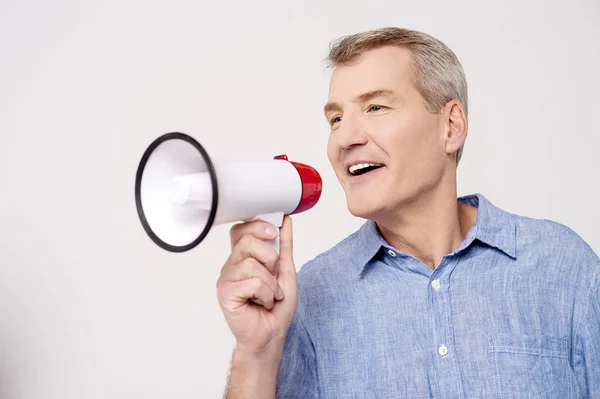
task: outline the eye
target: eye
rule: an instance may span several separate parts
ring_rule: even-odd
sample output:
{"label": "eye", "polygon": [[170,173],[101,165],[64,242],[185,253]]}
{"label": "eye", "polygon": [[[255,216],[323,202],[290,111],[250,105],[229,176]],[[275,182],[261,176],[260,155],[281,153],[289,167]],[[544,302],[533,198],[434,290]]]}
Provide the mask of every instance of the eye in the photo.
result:
{"label": "eye", "polygon": [[378,105],[372,105],[368,108],[368,112],[377,111],[382,109],[385,107]]}
{"label": "eye", "polygon": [[341,116],[335,116],[330,119],[330,125],[332,126],[336,123],[340,122],[341,120]]}

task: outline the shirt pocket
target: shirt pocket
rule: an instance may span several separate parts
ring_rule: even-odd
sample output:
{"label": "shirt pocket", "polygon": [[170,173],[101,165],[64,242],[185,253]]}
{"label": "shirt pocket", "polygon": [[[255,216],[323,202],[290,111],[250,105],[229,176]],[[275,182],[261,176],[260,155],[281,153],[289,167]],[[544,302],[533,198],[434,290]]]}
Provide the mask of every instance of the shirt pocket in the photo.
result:
{"label": "shirt pocket", "polygon": [[505,334],[497,334],[490,338],[489,354],[491,365],[496,398],[567,398],[572,397],[568,342],[566,339],[545,335]]}

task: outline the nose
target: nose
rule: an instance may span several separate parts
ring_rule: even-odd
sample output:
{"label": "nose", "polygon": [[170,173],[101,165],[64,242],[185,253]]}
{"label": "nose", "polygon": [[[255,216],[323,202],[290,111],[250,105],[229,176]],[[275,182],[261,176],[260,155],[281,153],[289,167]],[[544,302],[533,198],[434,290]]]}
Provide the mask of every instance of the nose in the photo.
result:
{"label": "nose", "polygon": [[368,141],[368,135],[362,123],[358,118],[350,116],[346,116],[342,121],[337,133],[338,143],[343,149],[349,149],[353,147],[365,145]]}

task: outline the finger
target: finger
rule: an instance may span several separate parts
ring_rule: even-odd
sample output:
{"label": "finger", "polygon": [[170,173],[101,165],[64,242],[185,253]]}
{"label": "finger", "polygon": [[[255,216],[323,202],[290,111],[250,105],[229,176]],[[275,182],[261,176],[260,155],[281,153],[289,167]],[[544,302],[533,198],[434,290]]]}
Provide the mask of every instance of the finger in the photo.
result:
{"label": "finger", "polygon": [[273,308],[275,296],[274,292],[258,278],[251,278],[235,283],[232,289],[238,299],[249,300],[256,298],[261,302],[262,306],[269,310]]}
{"label": "finger", "polygon": [[252,235],[244,235],[237,243],[234,247],[227,263],[236,264],[240,263],[247,258],[254,258],[268,269],[271,273],[275,273],[276,266],[279,259],[279,255],[276,250],[264,241]]}
{"label": "finger", "polygon": [[290,216],[286,215],[284,218],[282,226],[280,230],[280,251],[279,255],[281,260],[284,261],[293,262],[293,231],[292,220]]}
{"label": "finger", "polygon": [[283,293],[274,275],[269,272],[264,266],[255,259],[251,258],[246,258],[239,264],[224,270],[222,277],[225,281],[232,282],[239,282],[247,279],[258,278],[274,293],[277,299],[281,299]]}
{"label": "finger", "polygon": [[292,221],[290,216],[285,216],[281,229],[280,240],[280,253],[278,267],[278,272],[277,281],[286,294],[290,289],[294,289],[296,282],[296,272],[293,257],[293,230]]}
{"label": "finger", "polygon": [[263,240],[270,240],[275,238],[278,233],[277,228],[271,224],[261,220],[255,220],[257,221],[247,222],[236,224],[230,229],[230,237],[231,247],[233,248],[244,235],[252,235]]}

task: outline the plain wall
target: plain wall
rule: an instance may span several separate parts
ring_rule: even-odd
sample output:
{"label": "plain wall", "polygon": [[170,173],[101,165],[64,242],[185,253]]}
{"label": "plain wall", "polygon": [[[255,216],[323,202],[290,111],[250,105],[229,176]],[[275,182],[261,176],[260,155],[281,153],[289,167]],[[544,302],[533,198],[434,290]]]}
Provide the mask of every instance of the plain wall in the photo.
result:
{"label": "plain wall", "polygon": [[348,214],[344,196],[325,155],[329,130],[321,109],[327,98],[329,72],[323,63],[330,41],[342,35],[385,26],[399,26],[425,31],[446,42],[460,58],[469,82],[469,136],[458,172],[460,196],[479,191],[504,210],[532,217],[551,219],[569,226],[600,252],[600,183],[598,113],[600,109],[600,3],[596,0],[548,1],[470,1],[440,2],[396,1],[231,1],[227,2],[171,1],[34,1],[0,0],[0,301],[0,386],[6,397],[49,398],[217,398],[223,391],[234,342],[217,303],[215,283],[229,250],[228,224],[213,229],[201,246],[180,255],[163,251],[148,238],[138,220],[133,195],[135,172],[142,153],[153,139],[166,132],[181,131],[196,137],[215,158],[268,159],[281,153],[319,169],[324,181],[323,198],[312,211],[294,217],[296,269],[355,230],[364,222]]}

